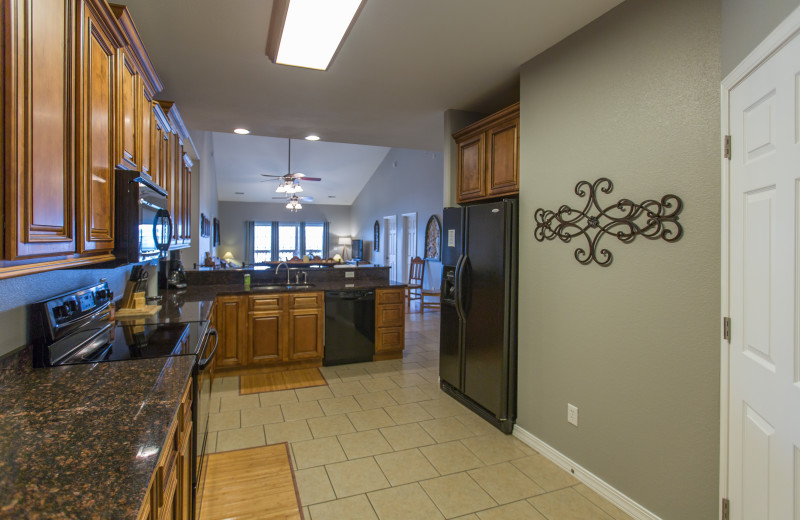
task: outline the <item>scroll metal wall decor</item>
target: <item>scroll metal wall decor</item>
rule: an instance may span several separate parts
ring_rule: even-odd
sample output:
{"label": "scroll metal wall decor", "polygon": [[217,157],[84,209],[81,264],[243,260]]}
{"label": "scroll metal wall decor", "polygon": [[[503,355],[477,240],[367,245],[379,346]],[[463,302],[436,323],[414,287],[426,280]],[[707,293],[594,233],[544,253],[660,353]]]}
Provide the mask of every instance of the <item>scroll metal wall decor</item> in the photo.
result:
{"label": "scroll metal wall decor", "polygon": [[601,207],[597,197],[599,192],[609,194],[613,189],[613,182],[607,178],[601,178],[592,183],[582,180],[575,186],[575,193],[582,198],[589,196],[583,209],[579,210],[563,205],[556,211],[547,210],[540,208],[535,211],[534,217],[537,224],[534,233],[536,240],[541,242],[557,238],[566,243],[581,235],[587,239],[588,251],[582,247],[577,248],[574,253],[576,260],[585,266],[593,262],[605,267],[612,263],[613,255],[608,249],[598,247],[603,236],[608,235],[614,236],[624,243],[631,243],[638,236],[651,240],[662,239],[667,242],[675,242],[682,237],[683,229],[678,219],[683,207],[682,199],[672,194],[665,195],[659,200],[646,200],[639,204],[625,198],[605,208]]}

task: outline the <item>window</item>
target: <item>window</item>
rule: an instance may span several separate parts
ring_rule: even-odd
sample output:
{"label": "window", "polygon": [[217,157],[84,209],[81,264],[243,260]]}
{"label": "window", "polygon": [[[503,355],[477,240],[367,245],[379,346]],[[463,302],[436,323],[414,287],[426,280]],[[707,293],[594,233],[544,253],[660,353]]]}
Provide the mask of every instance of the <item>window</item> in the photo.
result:
{"label": "window", "polygon": [[283,261],[287,261],[296,256],[298,257],[302,256],[301,251],[299,236],[300,223],[280,223],[279,226],[278,240],[279,244],[278,260]]}
{"label": "window", "polygon": [[324,257],[324,223],[306,223],[305,226],[304,247],[305,253],[311,258],[316,256],[322,258]]}
{"label": "window", "polygon": [[252,264],[259,264],[277,261],[287,261],[295,257],[301,258],[305,255],[323,258],[327,255],[328,243],[327,236],[328,222],[249,222],[247,226],[247,235],[252,246],[252,257],[249,252],[245,263]]}
{"label": "window", "polygon": [[260,263],[270,261],[272,258],[272,223],[256,223],[254,226],[254,238],[253,242],[254,246],[254,263]]}

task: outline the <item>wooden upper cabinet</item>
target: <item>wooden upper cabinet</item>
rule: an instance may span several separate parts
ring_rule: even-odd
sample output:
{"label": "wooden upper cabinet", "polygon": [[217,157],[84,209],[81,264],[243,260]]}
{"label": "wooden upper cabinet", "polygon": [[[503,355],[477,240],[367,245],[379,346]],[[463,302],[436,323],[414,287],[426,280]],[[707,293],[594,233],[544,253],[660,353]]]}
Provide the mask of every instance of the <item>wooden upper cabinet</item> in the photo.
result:
{"label": "wooden upper cabinet", "polygon": [[75,227],[74,106],[74,0],[3,0],[2,21],[4,44],[2,48],[3,69],[2,136],[4,153],[0,150],[4,172],[4,200],[1,206],[5,211],[4,259],[14,260],[38,256],[71,254],[76,250]]}
{"label": "wooden upper cabinet", "polygon": [[115,158],[117,167],[132,170],[139,170],[141,159],[140,149],[141,145],[141,120],[139,88],[139,75],[127,49],[119,49],[117,65],[117,114],[118,122]]}
{"label": "wooden upper cabinet", "polygon": [[150,173],[154,183],[166,190],[165,175],[169,158],[169,138],[171,131],[168,120],[161,107],[158,103],[154,102],[151,105],[151,112],[154,116],[152,124],[153,126],[153,140],[151,147]]}
{"label": "wooden upper cabinet", "polygon": [[516,103],[453,134],[458,150],[457,202],[462,203],[494,198],[502,196],[517,194],[519,190],[519,103]]}
{"label": "wooden upper cabinet", "polygon": [[108,4],[129,45],[118,51],[117,71],[118,83],[116,97],[118,124],[115,159],[118,167],[148,173],[151,167],[153,121],[155,117],[152,111],[152,101],[156,93],[163,90],[163,86],[151,62],[128,9],[124,5]]}
{"label": "wooden upper cabinet", "polygon": [[78,223],[78,252],[111,252],[114,247],[114,178],[116,142],[116,116],[115,95],[117,82],[116,63],[117,50],[128,43],[103,0],[80,0],[80,44],[77,70],[79,74],[78,165],[77,179]]}
{"label": "wooden upper cabinet", "polygon": [[168,191],[168,208],[173,221],[173,233],[172,242],[170,247],[175,249],[187,247],[191,244],[190,225],[190,207],[191,191],[190,187],[191,177],[186,170],[187,165],[192,165],[185,151],[194,148],[188,131],[177,108],[173,102],[160,100],[156,102],[166,114],[171,132],[169,136],[169,156],[161,176],[164,181],[161,185]]}

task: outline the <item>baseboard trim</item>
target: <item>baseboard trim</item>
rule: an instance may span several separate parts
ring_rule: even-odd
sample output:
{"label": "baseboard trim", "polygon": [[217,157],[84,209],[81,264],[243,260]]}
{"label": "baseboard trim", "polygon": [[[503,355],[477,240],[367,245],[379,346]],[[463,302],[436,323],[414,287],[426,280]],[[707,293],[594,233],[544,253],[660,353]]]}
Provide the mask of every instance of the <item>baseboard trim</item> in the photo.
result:
{"label": "baseboard trim", "polygon": [[636,520],[662,520],[662,519],[624,494],[534,435],[519,426],[514,425],[513,435],[548,459],[552,462],[571,474],[588,487]]}

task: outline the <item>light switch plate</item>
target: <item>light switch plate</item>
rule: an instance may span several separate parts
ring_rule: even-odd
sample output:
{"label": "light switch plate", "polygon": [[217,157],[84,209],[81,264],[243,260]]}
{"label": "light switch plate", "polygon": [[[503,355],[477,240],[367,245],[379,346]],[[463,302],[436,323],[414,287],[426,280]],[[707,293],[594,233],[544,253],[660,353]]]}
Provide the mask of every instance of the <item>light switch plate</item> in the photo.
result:
{"label": "light switch plate", "polygon": [[345,278],[354,278],[354,271],[346,271],[345,274]]}

